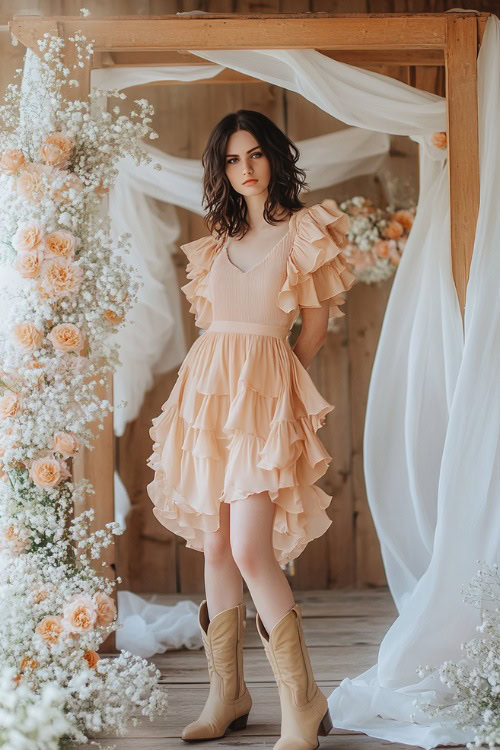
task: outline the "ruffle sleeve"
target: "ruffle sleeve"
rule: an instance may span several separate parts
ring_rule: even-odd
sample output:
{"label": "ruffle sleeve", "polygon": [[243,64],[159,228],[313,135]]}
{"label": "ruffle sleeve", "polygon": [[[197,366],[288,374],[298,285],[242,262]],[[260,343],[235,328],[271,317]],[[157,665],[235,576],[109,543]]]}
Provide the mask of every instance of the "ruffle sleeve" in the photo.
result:
{"label": "ruffle sleeve", "polygon": [[212,302],[210,298],[208,283],[208,277],[217,249],[217,241],[213,236],[209,235],[179,246],[189,259],[186,267],[187,278],[192,280],[180,287],[191,305],[189,312],[195,313],[195,325],[206,330],[212,321]]}
{"label": "ruffle sleeve", "polygon": [[341,294],[351,288],[357,278],[347,267],[347,260],[341,249],[347,244],[346,233],[349,227],[349,216],[340,210],[333,199],[325,199],[320,203],[305,209],[297,217],[297,226],[292,248],[287,260],[287,269],[285,282],[279,292],[277,304],[285,312],[296,310],[298,315],[300,307],[321,307],[321,301],[329,299],[329,317],[340,317],[346,315],[338,307],[346,301]]}

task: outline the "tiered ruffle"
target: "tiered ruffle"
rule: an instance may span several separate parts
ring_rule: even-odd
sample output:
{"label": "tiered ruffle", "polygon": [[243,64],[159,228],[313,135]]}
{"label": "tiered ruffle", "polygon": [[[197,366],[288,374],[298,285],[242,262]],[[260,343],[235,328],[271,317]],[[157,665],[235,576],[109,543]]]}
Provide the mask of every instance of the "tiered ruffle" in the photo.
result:
{"label": "tiered ruffle", "polygon": [[329,299],[329,317],[340,317],[346,315],[339,308],[345,301],[341,294],[352,287],[356,277],[348,270],[346,256],[341,252],[347,241],[345,235],[349,227],[349,216],[339,210],[334,200],[326,198],[323,202],[306,209],[299,218],[292,249],[287,260],[287,272],[285,281],[278,295],[277,305],[285,312],[298,311],[298,307],[320,307],[323,300]]}
{"label": "tiered ruffle", "polygon": [[180,367],[176,384],[149,432],[154,444],[148,464],[156,472],[147,492],[155,505],[153,512],[163,525],[186,539],[187,547],[203,551],[204,532],[219,529],[219,504],[245,498],[252,494],[267,491],[275,505],[273,544],[278,562],[282,564],[297,557],[311,540],[322,535],[332,523],[325,511],[332,497],[314,484],[326,471],[331,458],[316,433],[333,406],[322,397],[286,339],[242,333],[212,332],[199,336]]}
{"label": "tiered ruffle", "polygon": [[188,262],[186,266],[187,276],[191,281],[181,287],[191,305],[189,311],[195,315],[195,325],[206,330],[212,321],[212,303],[209,292],[208,283],[208,277],[212,263],[215,257],[218,243],[214,237],[209,235],[180,246],[188,258]]}

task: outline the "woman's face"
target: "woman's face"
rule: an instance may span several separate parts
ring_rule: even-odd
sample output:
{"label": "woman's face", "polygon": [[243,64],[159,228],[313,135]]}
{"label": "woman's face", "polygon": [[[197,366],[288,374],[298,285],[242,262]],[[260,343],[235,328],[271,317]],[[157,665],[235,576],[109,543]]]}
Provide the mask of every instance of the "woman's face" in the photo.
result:
{"label": "woman's face", "polygon": [[[249,131],[241,130],[233,133],[228,140],[226,151],[226,174],[234,190],[245,196],[252,196],[265,192],[266,194],[271,175],[270,163],[253,135]],[[256,180],[252,182],[246,182],[250,179]]]}

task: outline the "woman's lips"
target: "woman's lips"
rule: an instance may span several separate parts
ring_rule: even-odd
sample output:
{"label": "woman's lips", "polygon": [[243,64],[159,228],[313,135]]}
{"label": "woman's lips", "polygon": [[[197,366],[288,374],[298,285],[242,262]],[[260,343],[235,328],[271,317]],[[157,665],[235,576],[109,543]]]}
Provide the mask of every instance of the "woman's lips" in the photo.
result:
{"label": "woman's lips", "polygon": [[243,183],[244,185],[247,184],[253,183],[258,181],[255,179],[250,179],[252,180],[248,180]]}

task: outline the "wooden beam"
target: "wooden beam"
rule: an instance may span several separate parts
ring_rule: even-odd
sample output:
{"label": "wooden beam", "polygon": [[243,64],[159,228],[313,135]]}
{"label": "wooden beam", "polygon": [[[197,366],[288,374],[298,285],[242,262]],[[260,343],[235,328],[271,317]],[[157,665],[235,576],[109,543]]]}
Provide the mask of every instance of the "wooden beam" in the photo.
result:
{"label": "wooden beam", "polygon": [[[235,49],[293,49],[342,50],[356,48],[360,50],[385,50],[444,49],[446,42],[446,29],[450,14],[336,14],[307,13],[301,14],[215,15],[186,17],[182,16],[148,16],[87,18],[71,17],[42,18],[25,16],[15,17],[10,25],[12,33],[26,46],[37,51],[37,40],[41,37],[49,24],[60,23],[66,37],[80,30],[90,39],[94,39],[94,50],[145,50],[149,51]],[[452,13],[455,19],[471,17],[471,13]]]}
{"label": "wooden beam", "polygon": [[[404,50],[339,50],[335,51],[325,50],[321,52],[324,56],[341,62],[359,67],[371,67],[379,65],[390,66],[444,66],[444,50]],[[106,51],[95,53],[93,68],[116,67],[134,67],[198,65],[213,65],[210,61],[185,51],[119,51],[111,52]],[[206,78],[202,83],[207,83]]]}
{"label": "wooden beam", "polygon": [[460,18],[451,13],[447,20],[446,81],[449,192],[450,196],[450,228],[452,268],[463,323],[466,297],[466,289],[472,257],[479,203],[479,160],[477,82],[477,23],[475,18]]}

